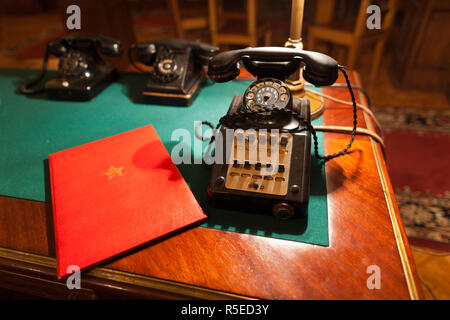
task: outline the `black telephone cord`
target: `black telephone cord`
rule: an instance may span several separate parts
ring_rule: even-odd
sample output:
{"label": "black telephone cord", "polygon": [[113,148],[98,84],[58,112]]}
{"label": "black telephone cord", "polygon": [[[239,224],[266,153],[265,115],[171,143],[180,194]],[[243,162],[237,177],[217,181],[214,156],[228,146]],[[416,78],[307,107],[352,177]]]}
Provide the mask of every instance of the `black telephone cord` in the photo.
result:
{"label": "black telephone cord", "polygon": [[316,157],[320,159],[324,162],[326,162],[334,158],[347,154],[352,145],[356,135],[357,127],[357,106],[355,97],[352,88],[352,86],[348,77],[345,67],[339,65],[339,69],[343,74],[345,78],[348,89],[350,93],[353,107],[353,126],[350,140],[346,148],[336,153],[329,155],[321,157],[318,153],[318,143],[316,134],[314,129],[313,137],[314,135],[315,153]]}
{"label": "black telephone cord", "polygon": [[30,88],[34,86],[37,84],[44,78],[47,71],[47,66],[49,54],[49,50],[47,45],[45,52],[42,69],[41,72],[38,77],[33,80],[32,80],[21,85],[19,89],[20,93],[25,94],[36,94],[44,91],[46,89],[43,86],[39,88],[32,89]]}

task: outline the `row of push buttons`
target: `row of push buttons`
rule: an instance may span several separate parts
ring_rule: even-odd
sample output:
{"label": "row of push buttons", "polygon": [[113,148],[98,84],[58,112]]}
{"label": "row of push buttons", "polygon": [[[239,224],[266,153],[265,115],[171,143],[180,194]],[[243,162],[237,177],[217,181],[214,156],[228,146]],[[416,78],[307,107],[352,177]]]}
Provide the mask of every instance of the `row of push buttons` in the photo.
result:
{"label": "row of push buttons", "polygon": [[[249,170],[253,167],[252,166],[249,161],[246,161],[242,164],[239,163],[238,160],[234,160],[233,163],[233,167],[236,168],[242,168]],[[262,164],[258,162],[254,165],[255,170],[256,170],[260,171],[263,166]],[[280,173],[284,173],[285,171],[285,166],[283,165],[278,165],[278,172]],[[264,166],[268,171],[273,170],[273,166],[270,164],[266,164]]]}
{"label": "row of push buttons", "polygon": [[[252,144],[252,143],[256,142],[256,134],[250,134],[250,133],[246,136],[245,137],[243,133],[238,133],[236,136],[236,141],[239,143],[243,143],[245,139],[245,141],[247,141]],[[264,146],[267,142],[267,135],[263,134],[259,134],[259,143]],[[288,143],[288,137],[286,136],[281,136],[279,143],[281,146],[286,147]],[[278,136],[276,135],[271,135],[271,143],[273,144],[277,144],[278,140]]]}

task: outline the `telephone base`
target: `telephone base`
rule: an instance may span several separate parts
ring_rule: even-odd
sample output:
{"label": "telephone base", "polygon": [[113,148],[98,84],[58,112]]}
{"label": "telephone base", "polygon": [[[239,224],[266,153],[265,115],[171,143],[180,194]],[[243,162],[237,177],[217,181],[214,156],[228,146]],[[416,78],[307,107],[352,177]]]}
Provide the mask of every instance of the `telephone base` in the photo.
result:
{"label": "telephone base", "polygon": [[[229,210],[234,210],[248,213],[252,213],[266,215],[274,215],[281,220],[285,220],[293,218],[302,218],[307,216],[307,211],[308,203],[298,203],[286,201],[283,199],[278,199],[260,198],[243,195],[234,195],[223,192],[224,193],[219,192],[211,193],[208,187],[208,201],[211,206],[218,208]],[[283,213],[284,208],[287,212]],[[292,208],[292,212],[288,211]]]}
{"label": "telephone base", "polygon": [[187,87],[181,90],[176,86],[172,89],[170,85],[164,86],[155,83],[151,80],[146,87],[142,92],[142,96],[145,103],[152,104],[162,105],[183,106],[190,106],[193,102],[200,91],[201,87],[201,84],[204,79],[203,73],[199,73],[195,77],[191,78],[189,82],[187,82]]}
{"label": "telephone base", "polygon": [[107,65],[101,68],[103,69],[88,82],[86,79],[81,79],[74,81],[68,81],[62,78],[53,79],[46,82],[45,87],[47,94],[50,99],[61,100],[82,101],[86,101],[90,100],[96,96],[110,84],[118,79],[119,75],[118,71],[113,66]]}
{"label": "telephone base", "polygon": [[[212,166],[208,190],[209,200],[213,206],[228,209],[266,214],[272,214],[281,220],[304,216],[309,198],[310,169],[311,153],[311,136],[309,130],[303,130],[291,133],[279,130],[299,126],[294,118],[284,119],[283,124],[273,124],[271,129],[254,123],[251,129],[236,129],[232,130],[223,125],[216,146],[221,145],[222,150],[215,150],[215,162]],[[310,122],[309,100],[294,98],[293,108],[303,118]],[[232,101],[228,114],[232,115],[242,106],[243,96],[238,94]]]}

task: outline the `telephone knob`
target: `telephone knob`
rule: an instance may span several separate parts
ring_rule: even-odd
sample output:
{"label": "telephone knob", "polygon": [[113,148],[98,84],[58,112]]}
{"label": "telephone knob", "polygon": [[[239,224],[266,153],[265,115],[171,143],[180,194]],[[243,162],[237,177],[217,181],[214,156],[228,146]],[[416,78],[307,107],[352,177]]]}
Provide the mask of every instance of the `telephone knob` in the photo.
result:
{"label": "telephone knob", "polygon": [[284,203],[278,203],[273,206],[272,211],[274,216],[281,220],[287,220],[293,217],[295,212],[294,208],[290,204]]}

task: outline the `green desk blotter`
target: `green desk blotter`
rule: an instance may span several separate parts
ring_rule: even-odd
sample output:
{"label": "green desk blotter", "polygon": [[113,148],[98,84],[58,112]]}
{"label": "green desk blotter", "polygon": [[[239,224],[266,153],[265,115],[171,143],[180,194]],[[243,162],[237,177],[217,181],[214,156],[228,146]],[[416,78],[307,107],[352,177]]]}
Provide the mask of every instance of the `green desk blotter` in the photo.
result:
{"label": "green desk blotter", "polygon": [[[111,85],[89,102],[56,101],[47,99],[45,93],[32,96],[25,96],[17,93],[17,89],[21,83],[36,76],[38,71],[11,69],[0,69],[0,195],[40,201],[48,201],[50,196],[46,161],[49,154],[146,125],[152,124],[169,152],[180,142],[171,136],[176,128],[188,129],[190,133],[191,145],[202,143],[195,139],[194,127],[195,121],[208,120],[216,124],[220,117],[226,113],[233,96],[244,92],[250,81],[235,81],[219,84],[206,81],[201,92],[190,107],[176,107],[141,104],[140,93],[147,80],[147,76],[138,74],[122,74],[119,81]],[[177,166],[209,218],[202,226],[216,229],[328,246],[327,198],[324,168],[320,166],[313,156],[311,176],[311,192],[307,218],[280,221],[270,216],[215,209],[208,205],[206,190],[209,178],[209,168],[200,164],[182,164]],[[193,158],[198,161],[202,157],[197,147],[193,149]],[[323,135],[319,133],[319,150],[323,150]],[[313,120],[313,124],[321,124],[321,118]],[[203,141],[203,147],[206,148],[207,143]],[[50,72],[47,78],[55,74]]]}

